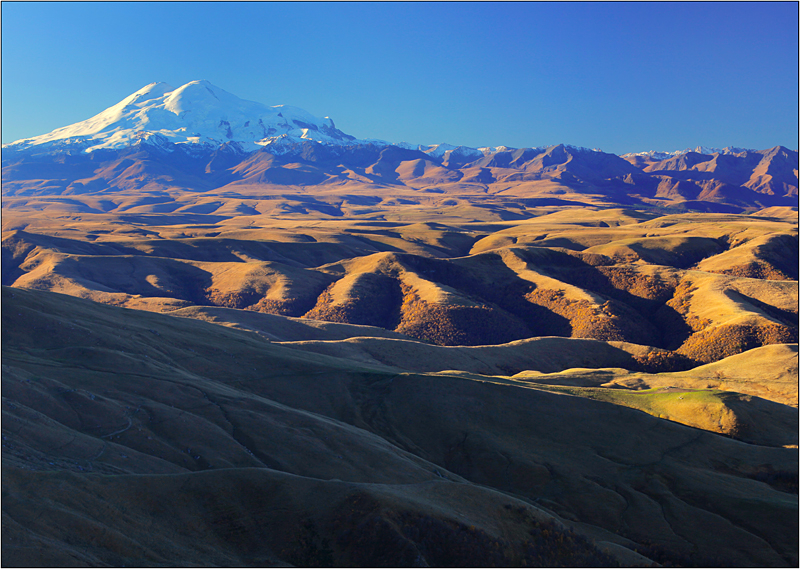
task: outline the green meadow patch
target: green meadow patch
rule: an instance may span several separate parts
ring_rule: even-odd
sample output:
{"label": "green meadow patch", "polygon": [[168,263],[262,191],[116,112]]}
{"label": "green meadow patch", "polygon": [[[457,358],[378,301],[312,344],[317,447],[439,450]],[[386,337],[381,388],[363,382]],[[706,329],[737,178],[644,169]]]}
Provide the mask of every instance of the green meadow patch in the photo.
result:
{"label": "green meadow patch", "polygon": [[640,390],[559,386],[536,384],[536,388],[607,402],[639,410],[657,417],[694,427],[736,437],[739,427],[736,413],[729,407],[729,402],[743,398],[740,394],[711,389],[707,390],[696,390],[670,387]]}

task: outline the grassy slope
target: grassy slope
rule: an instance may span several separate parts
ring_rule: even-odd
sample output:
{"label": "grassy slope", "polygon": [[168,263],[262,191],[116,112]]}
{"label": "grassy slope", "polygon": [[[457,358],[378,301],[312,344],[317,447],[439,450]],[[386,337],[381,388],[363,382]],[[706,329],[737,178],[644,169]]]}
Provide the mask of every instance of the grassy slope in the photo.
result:
{"label": "grassy slope", "polygon": [[[540,388],[607,402],[643,411],[654,416],[709,431],[725,434],[750,443],[780,446],[798,446],[797,426],[798,420],[797,410],[765,400],[759,400],[736,393],[711,389],[696,390],[674,387],[637,390],[541,385]],[[664,374],[668,383],[679,383],[670,379],[673,374]]]}
{"label": "grassy slope", "polygon": [[[228,564],[319,563],[321,558],[344,564],[376,564],[382,552],[411,561],[418,553],[435,563],[438,548],[454,556],[464,543],[477,544],[476,558],[500,548],[499,564],[522,563],[526,546],[550,511],[592,535],[632,548],[632,541],[657,543],[677,557],[695,554],[733,564],[796,564],[797,498],[780,490],[797,473],[796,450],[745,444],[600,401],[454,376],[399,373],[345,358],[313,354],[270,342],[255,334],[191,320],[109,307],[48,293],[3,288],[3,292],[4,498],[4,563],[157,563],[174,561]],[[570,555],[595,554],[589,546],[573,546]],[[555,552],[546,564],[568,561]],[[435,532],[436,545],[420,537]],[[35,469],[34,475],[23,475],[18,468]]]}
{"label": "grassy slope", "polygon": [[[459,229],[433,223],[371,226],[364,222],[273,222],[273,226],[215,232],[195,226],[149,226],[137,240],[133,232],[91,234],[96,240],[89,244],[86,222],[71,223],[50,235],[26,232],[8,233],[4,240],[4,283],[87,297],[97,301],[149,310],[172,310],[199,303],[383,327],[445,345],[501,343],[533,336],[556,335],[636,342],[674,349],[692,359],[706,363],[760,345],[796,341],[797,282],[756,279],[650,264],[654,262],[686,266],[735,239],[739,250],[772,234],[790,239],[791,226],[784,222],[757,220],[748,226],[744,216],[693,217],[668,216],[641,222],[624,211],[609,211],[600,221],[610,227],[594,227],[598,212],[590,211],[572,220],[554,213],[517,225],[482,227],[466,224]],[[477,245],[509,234],[513,241],[492,242],[505,248],[486,250]],[[544,248],[546,242],[582,249]],[[721,259],[735,248],[701,262]],[[476,242],[469,257],[452,257],[464,253]],[[620,246],[634,256],[617,255]],[[486,229],[492,234],[482,240],[480,229]]]}

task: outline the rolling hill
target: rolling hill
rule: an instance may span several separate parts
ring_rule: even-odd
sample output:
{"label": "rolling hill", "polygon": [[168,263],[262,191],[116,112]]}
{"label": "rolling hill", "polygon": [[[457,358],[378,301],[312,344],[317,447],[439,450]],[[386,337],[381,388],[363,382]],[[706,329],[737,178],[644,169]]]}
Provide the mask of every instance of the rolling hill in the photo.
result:
{"label": "rolling hill", "polygon": [[[304,344],[274,343],[262,335],[190,319],[112,307],[46,292],[3,288],[3,360],[4,562],[36,564],[160,564],[180,557],[186,564],[302,564],[467,563],[466,554],[475,564],[641,564],[641,555],[679,563],[792,564],[796,562],[796,494],[796,449],[773,443],[752,445],[588,396],[556,394],[551,386],[501,377],[407,371],[356,360],[339,339],[326,355],[310,352]],[[757,405],[747,414],[728,404],[739,423],[763,429]],[[542,350],[527,354],[528,365],[537,366]]]}
{"label": "rolling hill", "polygon": [[798,152],[781,147],[762,150],[726,148],[616,155],[568,145],[528,148],[403,144],[357,139],[301,109],[246,101],[201,80],[179,87],[153,83],[87,120],[3,147],[2,194],[2,562],[4,566],[798,566]]}

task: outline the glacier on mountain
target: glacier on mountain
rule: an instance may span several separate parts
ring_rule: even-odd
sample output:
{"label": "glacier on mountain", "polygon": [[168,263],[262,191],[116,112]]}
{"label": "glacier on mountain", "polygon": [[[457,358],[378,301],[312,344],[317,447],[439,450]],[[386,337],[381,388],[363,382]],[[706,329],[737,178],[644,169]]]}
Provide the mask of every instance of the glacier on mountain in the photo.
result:
{"label": "glacier on mountain", "polygon": [[[102,149],[118,149],[145,143],[171,153],[176,144],[191,152],[213,149],[227,143],[238,152],[246,153],[265,148],[273,154],[285,154],[305,143],[317,143],[329,146],[347,146],[358,145],[391,146],[420,151],[440,161],[456,157],[478,157],[517,150],[506,146],[476,148],[446,144],[414,144],[405,142],[395,143],[377,139],[358,139],[339,130],[329,117],[317,117],[300,108],[283,105],[270,106],[242,99],[204,80],[198,80],[175,88],[164,82],[151,83],[91,118],[44,134],[2,145],[4,150],[19,151],[30,150],[48,152],[91,152]],[[693,149],[670,152],[649,151],[622,155],[662,160],[689,152],[708,154],[739,154],[747,149],[728,147],[721,149],[698,146]],[[571,150],[591,152],[602,151],[565,144]]]}
{"label": "glacier on mountain", "polygon": [[81,122],[57,129],[47,134],[17,141],[8,146],[21,149],[60,141],[82,146],[85,152],[129,146],[141,140],[149,140],[156,134],[169,142],[210,145],[216,146],[231,141],[242,143],[254,150],[288,136],[298,141],[309,140],[326,143],[346,144],[355,141],[353,137],[338,130],[330,118],[318,118],[301,109],[284,105],[269,107],[263,104],[241,99],[205,81],[193,81],[176,89],[165,83],[151,83],[95,116]]}
{"label": "glacier on mountain", "polygon": [[623,157],[633,157],[638,156],[658,160],[663,160],[691,152],[707,155],[719,154],[723,155],[738,154],[745,152],[757,152],[757,150],[728,146],[730,147],[720,148],[701,146],[673,151],[650,151],[634,153],[629,153],[621,155]]}

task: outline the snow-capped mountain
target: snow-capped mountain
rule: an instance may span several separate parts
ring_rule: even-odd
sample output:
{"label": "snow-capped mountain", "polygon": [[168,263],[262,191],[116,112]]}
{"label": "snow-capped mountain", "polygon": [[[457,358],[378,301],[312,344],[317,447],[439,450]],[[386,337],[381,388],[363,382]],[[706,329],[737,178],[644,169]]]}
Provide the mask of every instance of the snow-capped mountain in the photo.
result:
{"label": "snow-capped mountain", "polygon": [[691,152],[706,155],[720,154],[724,155],[739,154],[743,152],[758,152],[755,150],[736,147],[715,148],[715,147],[698,146],[696,147],[673,151],[650,151],[634,153],[629,153],[621,155],[623,158],[630,157],[641,157],[656,160],[665,160],[675,156],[679,156]]}
{"label": "snow-capped mountain", "polygon": [[[358,139],[339,130],[329,117],[318,118],[300,108],[283,105],[271,106],[242,99],[204,80],[199,80],[175,88],[163,82],[151,83],[93,117],[42,135],[3,145],[4,149],[16,150],[39,149],[46,151],[75,150],[88,153],[102,149],[120,149],[143,143],[168,150],[175,144],[182,145],[190,154],[225,145],[245,153],[268,147],[271,153],[279,155],[292,151],[305,142],[315,142],[331,146],[370,145],[380,147],[393,146],[422,152],[438,160],[476,158],[517,149],[505,146],[475,148],[448,144],[420,144],[372,139]],[[569,146],[578,150],[588,149]]]}
{"label": "snow-capped mountain", "polygon": [[371,145],[380,147],[393,146],[421,151],[438,159],[445,159],[453,154],[464,157],[477,157],[496,152],[514,150],[505,146],[476,148],[446,144],[425,144],[399,143],[376,139],[358,139],[339,130],[329,117],[319,118],[299,108],[283,105],[270,106],[242,99],[204,80],[199,80],[174,88],[166,83],[151,83],[93,117],[42,135],[5,144],[2,148],[20,151],[29,149],[54,150],[77,150],[87,153],[102,149],[120,149],[143,143],[169,150],[174,143],[180,145],[191,154],[224,145],[245,153],[268,147],[271,153],[279,155],[292,151],[305,142],[314,142],[332,146]]}
{"label": "snow-capped mountain", "polygon": [[288,138],[293,142],[309,140],[325,143],[348,144],[356,139],[337,129],[330,117],[318,118],[299,108],[282,105],[270,106],[241,99],[206,81],[193,81],[176,89],[165,83],[151,83],[92,118],[58,129],[46,134],[18,141],[4,147],[21,149],[54,143],[83,147],[85,153],[96,150],[122,148],[150,138],[155,143],[197,144],[215,146],[235,141],[243,150],[255,150],[262,146],[283,142]]}
{"label": "snow-capped mountain", "polygon": [[518,192],[524,197],[572,192],[609,196],[613,203],[682,204],[703,202],[702,208],[742,208],[797,204],[797,152],[780,146],[755,152],[729,147],[721,149],[702,147],[672,152],[649,152],[619,156],[594,149],[562,144],[525,148],[499,146],[474,148],[447,144],[392,143],[373,139],[360,140],[337,129],[330,117],[319,118],[297,107],[266,105],[241,99],[205,81],[193,81],[176,89],[164,83],[152,83],[90,119],[3,146],[2,192],[4,196],[98,195],[116,192],[219,191],[223,189],[327,186],[359,187],[371,193],[404,187],[429,192],[455,191]]}
{"label": "snow-capped mountain", "polygon": [[[358,139],[339,130],[329,117],[319,118],[299,108],[283,105],[270,106],[242,99],[204,80],[199,80],[174,88],[166,83],[151,83],[93,117],[39,136],[16,141],[2,147],[11,150],[66,150],[88,152],[103,149],[120,149],[143,143],[169,150],[176,144],[193,153],[225,145],[245,154],[266,147],[276,156],[293,151],[299,143],[314,142],[330,146],[371,145],[380,147],[393,146],[422,152],[440,161],[456,157],[462,160],[517,150],[506,146],[476,148],[446,144],[425,144],[399,143],[376,139]],[[625,154],[621,157],[640,157],[647,160],[663,160],[690,152],[705,154],[739,154],[746,149],[727,147],[722,149],[699,146],[694,148],[670,152],[654,151]],[[598,152],[602,151],[568,145],[569,149]]]}

